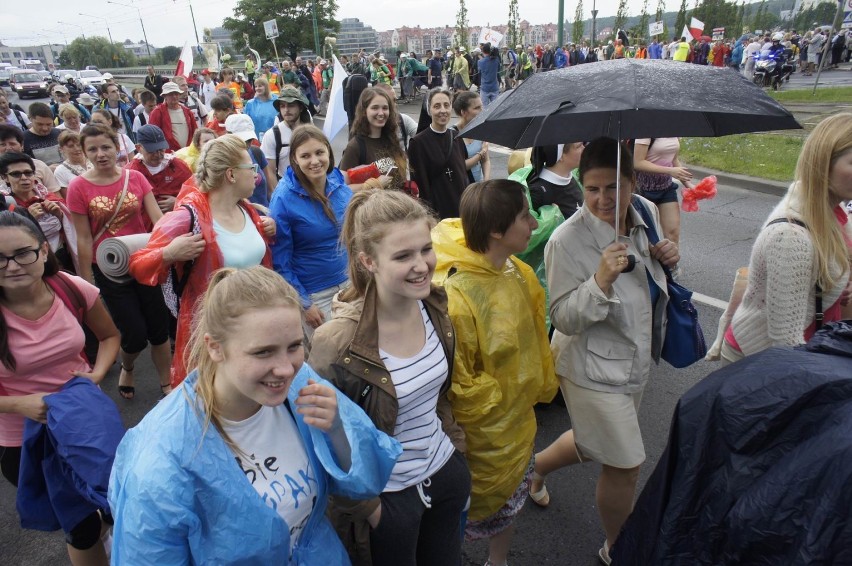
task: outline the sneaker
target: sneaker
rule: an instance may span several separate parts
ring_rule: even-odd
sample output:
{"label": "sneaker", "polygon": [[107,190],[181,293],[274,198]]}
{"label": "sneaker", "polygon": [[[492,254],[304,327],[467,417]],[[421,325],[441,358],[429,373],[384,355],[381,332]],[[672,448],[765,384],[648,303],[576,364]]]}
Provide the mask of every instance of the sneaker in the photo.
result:
{"label": "sneaker", "polygon": [[605,540],[603,547],[599,551],[598,557],[601,563],[607,566],[611,565],[611,559],[609,555],[609,548],[607,543]]}

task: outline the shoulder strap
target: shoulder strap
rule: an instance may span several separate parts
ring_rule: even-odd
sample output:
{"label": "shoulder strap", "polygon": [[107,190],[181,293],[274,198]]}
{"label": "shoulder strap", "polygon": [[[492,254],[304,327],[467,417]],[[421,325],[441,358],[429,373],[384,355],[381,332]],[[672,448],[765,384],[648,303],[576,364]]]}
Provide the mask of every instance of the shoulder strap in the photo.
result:
{"label": "shoulder strap", "polygon": [[[822,327],[824,319],[824,315],[822,299],[822,293],[823,291],[819,283],[815,283],[815,330],[818,330]],[[793,223],[807,230],[809,229],[803,221],[796,219],[783,217],[781,218],[777,218],[767,223],[766,226],[781,223]]]}
{"label": "shoulder strap", "polygon": [[27,130],[27,126],[22,116],[22,113],[17,109],[13,109],[13,111],[23,130],[25,131]]}
{"label": "shoulder strap", "polygon": [[61,270],[53,276],[45,278],[45,281],[68,309],[73,313],[78,322],[82,325],[84,321],[86,310],[86,305],[84,297],[80,291],[67,277]]}
{"label": "shoulder strap", "polygon": [[130,170],[125,168],[124,173],[125,178],[123,187],[118,201],[116,207],[108,221],[104,224],[93,238],[93,242],[98,240],[106,231],[118,215],[127,194],[129,182]]}
{"label": "shoulder strap", "polygon": [[404,120],[402,117],[402,114],[400,114],[399,119],[399,124],[400,134],[403,141],[403,147],[407,149],[408,145],[408,135]]}
{"label": "shoulder strap", "polygon": [[359,150],[359,165],[365,165],[367,161],[367,153],[366,142],[362,136],[356,134],[356,139],[358,144]]}
{"label": "shoulder strap", "polygon": [[258,164],[259,165],[262,159],[263,155],[262,151],[258,147],[251,145],[253,146],[249,146],[249,152],[253,155],[254,159]]}
{"label": "shoulder strap", "polygon": [[[634,208],[641,216],[645,224],[645,231],[650,244],[654,245],[659,242],[659,238],[653,218],[649,210],[637,195],[633,195],[631,203]],[[659,262],[665,274],[667,281],[673,280],[670,268],[661,262]]]}
{"label": "shoulder strap", "polygon": [[147,124],[147,120],[144,112],[140,112],[138,116],[138,117],[140,121],[140,126],[143,126]]}
{"label": "shoulder strap", "polygon": [[275,154],[276,164],[280,170],[280,155],[281,151],[284,146],[280,129],[279,124],[275,124],[273,128],[273,133],[275,141]]}

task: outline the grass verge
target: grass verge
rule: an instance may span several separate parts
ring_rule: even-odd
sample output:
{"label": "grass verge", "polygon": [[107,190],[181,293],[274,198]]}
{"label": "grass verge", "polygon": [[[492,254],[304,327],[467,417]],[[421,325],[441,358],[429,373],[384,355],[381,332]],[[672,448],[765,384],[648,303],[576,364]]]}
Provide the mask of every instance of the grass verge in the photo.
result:
{"label": "grass verge", "polygon": [[787,182],[792,181],[796,162],[804,141],[802,137],[780,134],[742,134],[715,138],[681,138],[681,148],[679,156],[681,162],[731,173],[741,174]]}
{"label": "grass verge", "polygon": [[780,102],[825,102],[848,103],[852,102],[852,87],[818,87],[816,93],[812,94],[812,88],[781,91],[769,91],[769,95]]}

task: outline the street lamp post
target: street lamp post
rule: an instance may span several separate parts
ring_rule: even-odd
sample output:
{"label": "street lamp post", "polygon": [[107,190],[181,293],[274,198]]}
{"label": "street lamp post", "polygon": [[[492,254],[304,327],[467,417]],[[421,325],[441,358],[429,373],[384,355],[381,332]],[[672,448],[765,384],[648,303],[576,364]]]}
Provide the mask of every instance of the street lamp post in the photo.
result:
{"label": "street lamp post", "polygon": [[78,15],[102,20],[105,22],[106,29],[107,29],[110,41],[110,44],[113,44],[114,42],[112,38],[111,33],[107,19],[100,16],[93,15],[84,13],[78,13]]}
{"label": "street lamp post", "polygon": [[86,40],[85,34],[84,31],[84,27],[77,24],[70,23],[66,22],[65,22],[60,21],[56,22],[62,25],[68,25],[72,26],[77,27],[81,30],[81,34],[83,39]]}
{"label": "street lamp post", "polygon": [[595,46],[596,36],[596,19],[598,12],[595,6],[595,0],[593,0],[591,13],[592,15],[592,20],[591,43],[591,47],[593,50]]}
{"label": "street lamp post", "polygon": [[147,36],[141,14],[141,10],[137,7],[129,4],[120,3],[113,0],[107,0],[107,3],[121,6],[136,9],[138,13],[141,27],[143,32],[143,37],[146,44],[146,48],[149,58],[149,62],[153,64],[151,57],[150,45],[147,39]]}

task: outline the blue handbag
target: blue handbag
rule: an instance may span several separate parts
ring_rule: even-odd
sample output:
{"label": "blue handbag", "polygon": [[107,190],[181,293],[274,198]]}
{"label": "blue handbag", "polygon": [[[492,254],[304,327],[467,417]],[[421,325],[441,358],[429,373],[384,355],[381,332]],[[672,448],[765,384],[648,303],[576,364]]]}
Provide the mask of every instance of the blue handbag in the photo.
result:
{"label": "blue handbag", "polygon": [[[670,269],[666,266],[661,264],[665,274],[669,299],[666,309],[667,324],[661,357],[675,368],[684,368],[704,358],[707,352],[706,342],[698,318],[698,312],[691,301],[692,291],[674,281]],[[641,216],[646,225],[646,233],[650,244],[655,245],[659,239],[652,216],[644,204],[638,197],[634,196],[632,202],[633,206]]]}

